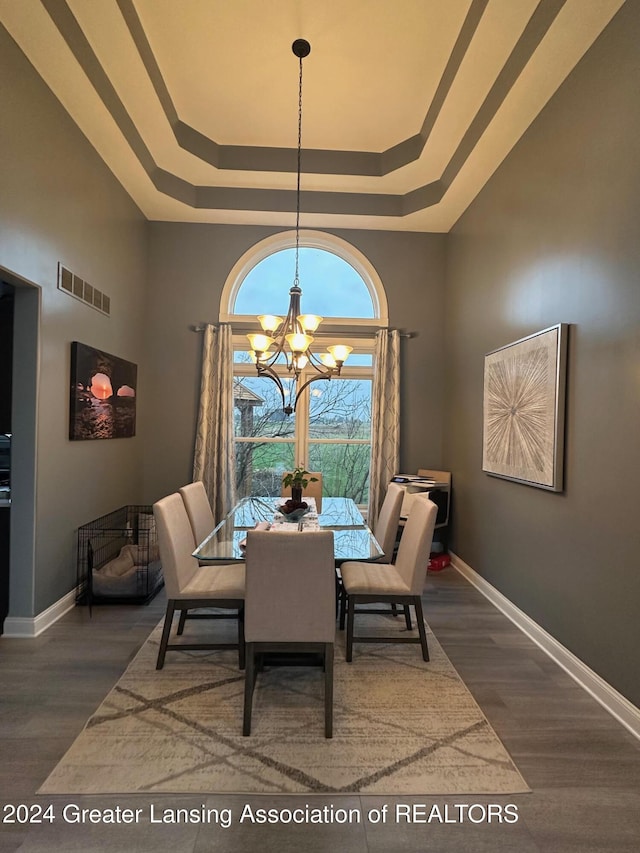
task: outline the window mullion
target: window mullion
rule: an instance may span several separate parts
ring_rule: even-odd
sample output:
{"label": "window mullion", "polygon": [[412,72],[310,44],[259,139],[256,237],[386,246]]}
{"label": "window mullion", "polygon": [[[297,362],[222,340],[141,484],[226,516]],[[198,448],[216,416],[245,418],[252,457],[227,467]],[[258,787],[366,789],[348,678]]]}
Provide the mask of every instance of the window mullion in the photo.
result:
{"label": "window mullion", "polygon": [[[308,467],[309,457],[308,436],[309,426],[309,387],[302,392],[302,393],[296,409],[296,445],[295,452],[296,464],[306,468]],[[301,375],[300,380],[301,385],[310,378],[306,369]]]}

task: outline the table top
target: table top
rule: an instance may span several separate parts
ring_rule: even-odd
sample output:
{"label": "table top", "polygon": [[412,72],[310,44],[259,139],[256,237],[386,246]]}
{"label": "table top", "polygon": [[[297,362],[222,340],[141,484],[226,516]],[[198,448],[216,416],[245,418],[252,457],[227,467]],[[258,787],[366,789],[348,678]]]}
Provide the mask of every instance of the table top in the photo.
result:
{"label": "table top", "polygon": [[289,525],[277,509],[284,499],[271,497],[251,497],[242,499],[226,517],[194,551],[193,556],[204,562],[244,561],[244,545],[248,531],[260,523],[262,528],[271,525],[272,530],[291,530],[312,535],[313,529],[334,530],[334,550],[336,562],[344,562],[349,560],[372,561],[382,556],[382,550],[352,499],[322,497],[322,512],[318,515],[313,509],[298,522]]}

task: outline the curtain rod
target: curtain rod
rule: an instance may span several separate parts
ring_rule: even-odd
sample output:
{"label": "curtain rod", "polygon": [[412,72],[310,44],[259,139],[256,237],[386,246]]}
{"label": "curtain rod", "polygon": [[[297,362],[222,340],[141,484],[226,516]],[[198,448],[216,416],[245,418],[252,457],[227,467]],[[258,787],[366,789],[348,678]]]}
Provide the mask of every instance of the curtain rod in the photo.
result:
{"label": "curtain rod", "polygon": [[[197,324],[189,327],[192,332],[201,332],[205,330],[207,324]],[[371,337],[371,332],[360,333],[356,331],[349,332],[349,337]],[[398,335],[402,338],[411,338],[416,337],[416,333],[412,332],[406,332],[400,331]],[[209,325],[218,326],[214,323]],[[387,330],[392,331],[392,328]]]}

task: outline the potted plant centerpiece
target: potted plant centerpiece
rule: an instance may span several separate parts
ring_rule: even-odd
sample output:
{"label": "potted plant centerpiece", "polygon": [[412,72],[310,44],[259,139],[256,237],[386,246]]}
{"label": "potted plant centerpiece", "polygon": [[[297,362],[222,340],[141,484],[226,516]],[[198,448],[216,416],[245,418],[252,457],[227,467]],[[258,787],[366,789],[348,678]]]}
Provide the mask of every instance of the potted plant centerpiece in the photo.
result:
{"label": "potted plant centerpiece", "polygon": [[286,474],[283,478],[282,483],[285,488],[291,488],[291,499],[292,509],[298,509],[302,504],[302,499],[303,489],[311,482],[317,482],[318,478],[310,475],[310,472],[301,467],[297,467],[292,471]]}

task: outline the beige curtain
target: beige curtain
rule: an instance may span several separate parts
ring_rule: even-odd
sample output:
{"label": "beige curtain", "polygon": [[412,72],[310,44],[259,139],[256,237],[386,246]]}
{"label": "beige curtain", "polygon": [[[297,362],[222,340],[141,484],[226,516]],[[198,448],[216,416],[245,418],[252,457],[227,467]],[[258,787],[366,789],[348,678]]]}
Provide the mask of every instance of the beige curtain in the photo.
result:
{"label": "beige curtain", "polygon": [[400,405],[400,337],[397,330],[381,330],[376,333],[374,376],[372,394],[372,441],[368,517],[370,526],[375,524],[391,478],[398,472],[399,459]]}
{"label": "beige curtain", "polygon": [[221,519],[232,509],[235,499],[235,467],[233,409],[233,351],[231,327],[227,324],[221,324],[217,327],[206,325],[204,333],[200,401],[194,452],[193,481],[202,480],[208,495],[216,521]]}

